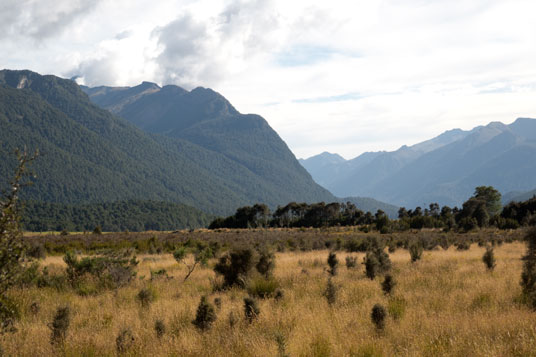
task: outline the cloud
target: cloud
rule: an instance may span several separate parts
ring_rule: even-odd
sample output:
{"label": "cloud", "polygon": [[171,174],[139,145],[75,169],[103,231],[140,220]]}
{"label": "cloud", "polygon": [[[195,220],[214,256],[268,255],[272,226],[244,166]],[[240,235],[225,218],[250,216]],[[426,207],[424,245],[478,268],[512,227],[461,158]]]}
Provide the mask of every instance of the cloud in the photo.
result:
{"label": "cloud", "polygon": [[0,6],[0,39],[5,40],[9,40],[30,39],[34,41],[41,41],[52,37],[68,29],[76,20],[87,15],[96,8],[100,0],[57,0],[52,3],[50,1],[28,0],[3,0]]}

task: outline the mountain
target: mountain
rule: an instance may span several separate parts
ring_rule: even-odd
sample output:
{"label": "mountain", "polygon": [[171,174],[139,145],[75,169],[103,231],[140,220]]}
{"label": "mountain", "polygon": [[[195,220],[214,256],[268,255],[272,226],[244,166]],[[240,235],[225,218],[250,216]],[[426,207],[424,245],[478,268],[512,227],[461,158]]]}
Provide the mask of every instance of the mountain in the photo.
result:
{"label": "mountain", "polygon": [[[520,118],[510,125],[495,122],[466,131],[458,129],[448,131],[430,140],[409,147],[404,146],[394,152],[378,152],[370,159],[372,153],[366,153],[354,159],[339,163],[330,168],[333,178],[324,186],[338,196],[366,196],[402,206],[413,207],[427,205],[434,202],[444,205],[460,205],[473,193],[475,186],[490,185],[502,192],[518,191],[522,192],[536,187],[536,162],[533,158],[536,154],[536,119]],[[311,170],[313,178],[320,180],[324,177]],[[348,169],[352,162],[359,162],[360,164]]]}
{"label": "mountain", "polygon": [[[39,149],[41,155],[32,166],[38,177],[33,185],[24,189],[22,198],[28,200],[74,204],[135,200],[167,201],[195,207],[211,214],[231,214],[239,206],[262,202],[274,207],[292,201],[335,201],[334,197],[326,190],[316,184],[291,153],[286,145],[261,117],[242,115],[235,111],[229,115],[207,120],[200,114],[204,111],[215,113],[206,107],[207,101],[200,101],[199,108],[189,108],[196,115],[181,117],[184,135],[164,135],[147,132],[91,102],[87,94],[73,81],[53,76],[43,76],[30,71],[16,71],[2,70],[0,74],[0,151],[5,159],[0,162],[0,175],[5,178],[10,176],[15,165],[14,155],[10,154],[16,148]],[[141,87],[118,90],[101,87],[100,91],[113,93],[115,99],[108,97],[111,102],[120,102],[123,108],[129,108],[137,97],[144,98],[152,91],[159,93],[163,90],[144,82]],[[209,90],[187,92],[176,87],[163,91],[193,93],[194,99],[212,97],[221,102],[223,97]],[[260,135],[264,135],[256,150],[247,151],[247,145],[255,145],[254,140]],[[217,137],[213,144],[202,146],[196,141],[209,140],[208,136]],[[204,133],[197,132],[193,129],[200,126],[212,128]],[[236,144],[231,142],[242,135],[247,136]],[[262,167],[265,161],[272,165],[267,168]],[[222,151],[217,151],[217,145],[222,146]],[[264,175],[266,169],[273,171]]]}
{"label": "mountain", "polygon": [[502,196],[502,201],[505,205],[511,202],[521,202],[526,201],[536,196],[536,189],[531,190],[526,192],[514,191],[513,191],[506,194]]}
{"label": "mountain", "polygon": [[334,197],[326,190],[315,184],[308,172],[302,167],[284,142],[262,117],[254,114],[241,114],[221,95],[210,89],[199,87],[191,91],[187,91],[177,86],[171,85],[160,87],[153,83],[145,82],[135,87],[100,87],[94,88],[82,87],[93,102],[130,122],[146,132],[186,141],[223,157],[234,166],[246,172],[249,177],[242,176],[235,178],[254,191],[256,186],[271,190],[269,194],[261,196],[252,192],[256,201],[272,205],[276,202],[301,200],[310,201],[335,201]]}

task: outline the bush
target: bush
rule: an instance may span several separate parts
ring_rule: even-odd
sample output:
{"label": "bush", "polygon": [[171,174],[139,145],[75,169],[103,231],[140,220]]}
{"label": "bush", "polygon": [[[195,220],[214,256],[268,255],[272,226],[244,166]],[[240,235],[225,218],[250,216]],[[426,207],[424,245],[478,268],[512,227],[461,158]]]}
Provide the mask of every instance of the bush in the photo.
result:
{"label": "bush", "polygon": [[127,351],[131,349],[134,344],[135,340],[134,336],[130,328],[126,328],[122,330],[121,330],[116,339],[116,349],[118,353],[118,354],[122,354],[127,352]]}
{"label": "bush", "polygon": [[70,323],[71,317],[71,311],[69,306],[64,306],[58,308],[51,324],[48,325],[51,330],[51,339],[50,341],[52,345],[59,345],[64,343]]}
{"label": "bush", "polygon": [[378,273],[379,269],[379,263],[376,257],[377,256],[370,252],[367,252],[364,258],[363,264],[365,265],[365,273],[368,278],[372,280],[374,280],[374,279]]}
{"label": "bush", "polygon": [[337,274],[338,260],[336,256],[335,252],[330,252],[328,257],[327,262],[330,268],[329,270],[328,268],[328,272],[333,276]]}
{"label": "bush", "polygon": [[214,268],[215,272],[222,275],[224,279],[224,287],[229,287],[234,286],[245,287],[247,278],[254,265],[254,255],[252,249],[243,249],[239,250],[233,251],[221,257]]}
{"label": "bush", "polygon": [[524,297],[528,304],[536,311],[536,228],[533,228],[526,234],[525,239],[527,243],[527,250],[526,254],[523,258],[523,268],[521,276],[521,284]]}
{"label": "bush", "polygon": [[459,242],[458,242],[456,246],[458,251],[465,251],[470,249],[471,242],[464,240]]}
{"label": "bush", "polygon": [[483,261],[489,271],[493,271],[496,265],[496,261],[494,255],[494,250],[492,247],[488,246],[482,258]]}
{"label": "bush", "polygon": [[154,288],[150,286],[141,289],[136,296],[138,300],[142,307],[146,308],[149,307],[151,303],[152,303],[156,300],[157,294]]}
{"label": "bush", "polygon": [[42,244],[37,244],[30,246],[26,251],[26,255],[29,257],[36,259],[45,259],[46,257],[46,250]]}
{"label": "bush", "polygon": [[155,323],[154,328],[157,336],[159,339],[163,337],[166,331],[166,327],[164,321],[160,319],[159,319],[155,321]]}
{"label": "bush", "polygon": [[335,284],[333,283],[331,278],[329,278],[328,281],[324,294],[326,298],[329,305],[332,305],[336,303],[337,297],[337,290],[338,290]]}
{"label": "bush", "polygon": [[257,302],[254,298],[249,297],[245,297],[247,298],[244,298],[244,311],[246,320],[250,323],[257,318],[260,313],[260,309]]}
{"label": "bush", "polygon": [[0,332],[16,332],[15,321],[20,319],[20,310],[19,306],[16,301],[5,296],[0,298]]}
{"label": "bush", "polygon": [[411,244],[409,248],[410,258],[411,256],[411,262],[413,263],[421,259],[423,251],[423,247],[422,244],[416,242],[412,244]]}
{"label": "bush", "polygon": [[347,269],[355,268],[357,265],[357,257],[347,256],[346,256],[345,260]]}
{"label": "bush", "polygon": [[256,268],[258,272],[268,278],[270,277],[275,267],[275,258],[274,254],[268,251],[261,251],[259,259],[256,265]]}
{"label": "bush", "polygon": [[93,234],[97,234],[98,235],[102,234],[102,228],[100,226],[96,226],[93,231]]}
{"label": "bush", "polygon": [[372,309],[371,315],[371,319],[375,326],[377,330],[382,330],[385,328],[387,313],[386,309],[380,304],[375,304],[373,308]]}
{"label": "bush", "polygon": [[396,285],[396,282],[392,276],[393,275],[387,274],[385,277],[383,282],[382,283],[382,289],[385,295],[391,295],[391,294],[393,290]]}
{"label": "bush", "polygon": [[208,301],[206,296],[202,296],[196,312],[196,318],[192,322],[197,328],[203,331],[209,329],[212,325],[216,318],[216,313],[214,308]]}

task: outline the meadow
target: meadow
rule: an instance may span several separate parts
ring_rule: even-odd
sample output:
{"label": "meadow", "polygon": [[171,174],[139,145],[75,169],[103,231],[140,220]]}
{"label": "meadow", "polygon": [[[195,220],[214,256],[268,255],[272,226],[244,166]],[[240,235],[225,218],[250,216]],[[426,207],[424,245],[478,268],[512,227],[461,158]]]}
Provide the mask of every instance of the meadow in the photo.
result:
{"label": "meadow", "polygon": [[[244,315],[244,299],[249,294],[247,288],[217,289],[219,278],[213,269],[218,259],[209,259],[206,266],[199,264],[185,282],[189,267],[195,262],[193,256],[188,253],[183,264],[176,261],[172,254],[163,249],[158,253],[143,252],[137,255],[136,277],[127,285],[113,289],[85,292],[71,288],[27,286],[13,289],[10,296],[20,309],[20,319],[15,323],[16,331],[0,335],[0,343],[5,355],[36,356],[54,355],[75,356],[435,356],[536,356],[536,313],[522,302],[520,280],[525,244],[519,241],[523,231],[501,232],[487,231],[458,235],[454,240],[465,239],[472,243],[467,251],[451,245],[446,249],[436,246],[424,251],[420,260],[411,263],[409,251],[399,246],[388,251],[392,266],[390,273],[397,283],[388,296],[382,290],[382,275],[372,280],[366,276],[363,263],[365,252],[349,252],[344,249],[346,236],[336,251],[339,272],[330,279],[336,290],[335,300],[330,304],[326,296],[329,275],[327,260],[330,252],[337,248],[337,237],[359,234],[359,239],[370,239],[374,234],[340,230],[288,230],[281,232],[234,230],[236,231],[164,233],[151,241],[165,247],[166,239],[184,243],[192,239],[210,241],[222,240],[222,255],[236,241],[242,244],[247,240],[254,247],[265,238],[276,251],[273,278],[282,293],[277,297],[257,298],[259,313],[250,321]],[[58,307],[70,306],[71,318],[62,344],[51,344],[51,324]],[[210,328],[201,330],[192,323],[202,296],[206,296],[215,309],[216,319]],[[333,242],[329,250],[319,244],[316,249],[290,249],[277,249],[279,242],[288,242],[291,235],[298,241],[317,238],[325,245],[325,241]],[[497,236],[506,243],[494,245],[496,268],[490,272],[483,263],[484,245],[475,243],[486,236],[491,243]],[[63,274],[66,268],[63,255],[57,254],[39,261],[41,271],[45,266],[48,274]],[[370,319],[374,304],[381,304],[387,311],[385,327],[380,329]],[[80,236],[36,237],[55,249],[61,246],[61,240]],[[136,235],[131,233],[129,242],[145,241],[154,234]],[[348,268],[344,263],[347,256],[357,258],[357,266]],[[139,296],[143,289],[151,291],[151,297],[143,304]],[[443,235],[436,232],[404,233],[408,236]],[[102,247],[107,238],[105,234],[96,238]],[[260,278],[253,275],[248,285]]]}

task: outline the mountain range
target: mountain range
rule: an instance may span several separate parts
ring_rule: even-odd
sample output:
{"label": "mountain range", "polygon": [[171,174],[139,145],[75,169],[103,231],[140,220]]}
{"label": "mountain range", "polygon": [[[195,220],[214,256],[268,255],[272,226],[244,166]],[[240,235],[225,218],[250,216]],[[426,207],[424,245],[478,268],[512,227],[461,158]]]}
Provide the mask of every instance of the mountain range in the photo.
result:
{"label": "mountain range", "polygon": [[436,202],[441,205],[458,206],[473,194],[475,186],[493,186],[501,192],[507,194],[514,191],[524,192],[535,188],[536,183],[536,120],[527,118],[520,118],[508,125],[496,121],[467,131],[456,129],[448,131],[434,138],[412,146],[403,146],[398,150],[390,152],[368,152],[348,161],[336,154],[325,153],[300,161],[317,182],[338,196],[366,196],[394,204],[411,208]]}
{"label": "mountain range", "polygon": [[[84,88],[96,102],[99,97],[104,108],[109,106],[110,111],[97,106],[74,81],[49,75],[45,76],[29,71],[1,70],[0,75],[0,152],[3,158],[0,164],[0,177],[10,177],[15,166],[14,148],[40,149],[40,156],[31,166],[37,175],[33,185],[24,189],[22,198],[33,201],[78,204],[127,200],[148,200],[178,203],[212,214],[231,214],[240,206],[263,202],[272,207],[294,201],[303,202],[336,201],[332,194],[314,182],[310,175],[298,162],[287,146],[261,116],[240,114],[224,97],[209,89],[200,88],[190,91],[174,86],[159,87],[148,82],[132,88]],[[137,121],[133,123],[123,119],[129,111]]]}

